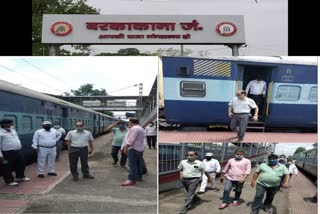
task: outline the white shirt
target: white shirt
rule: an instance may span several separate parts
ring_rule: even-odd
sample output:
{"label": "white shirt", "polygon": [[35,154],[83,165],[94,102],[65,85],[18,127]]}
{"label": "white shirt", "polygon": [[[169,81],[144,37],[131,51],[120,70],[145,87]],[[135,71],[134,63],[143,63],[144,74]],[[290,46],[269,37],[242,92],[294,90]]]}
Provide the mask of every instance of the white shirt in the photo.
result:
{"label": "white shirt", "polygon": [[66,133],[65,129],[61,127],[60,126],[57,130],[56,128],[54,129],[60,132],[61,132],[62,135],[65,135]]}
{"label": "white shirt", "polygon": [[251,109],[257,108],[257,106],[255,102],[251,99],[247,97],[246,97],[242,100],[237,97],[234,97],[230,102],[228,105],[232,107],[232,112],[235,113],[250,113]]}
{"label": "white shirt", "polygon": [[157,130],[156,126],[152,126],[151,128],[151,126],[147,126],[145,129],[145,132],[146,136],[156,136],[157,134]]}
{"label": "white shirt", "polygon": [[12,129],[9,131],[8,131],[4,129],[0,128],[0,157],[2,157],[3,156],[1,151],[3,151],[18,150],[22,148],[21,143],[18,136],[17,132],[13,129]]}
{"label": "white shirt", "polygon": [[220,164],[219,164],[218,160],[214,159],[212,159],[209,161],[205,159],[204,158],[203,162],[205,166],[206,171],[209,173],[211,173],[220,172],[221,168]]}
{"label": "white shirt", "polygon": [[297,175],[298,174],[298,170],[296,166],[294,165],[296,164],[290,164],[289,169],[288,169],[290,174],[294,174]]}
{"label": "white shirt", "polygon": [[267,85],[266,87],[266,82],[262,80],[261,81],[253,80],[249,82],[246,88],[246,91],[248,95],[250,90],[250,94],[257,95],[265,95],[266,93]]}
{"label": "white shirt", "polygon": [[34,134],[32,142],[33,142],[32,147],[36,149],[38,146],[49,147],[54,147],[61,137],[63,135],[58,131],[57,131],[53,128],[51,128],[49,132],[44,129],[37,130]]}
{"label": "white shirt", "polygon": [[94,139],[90,131],[84,130],[82,131],[84,132],[80,132],[76,130],[73,130],[68,133],[65,139],[66,140],[71,142],[70,146],[73,147],[83,147],[88,146],[89,142],[94,140]]}
{"label": "white shirt", "polygon": [[204,162],[198,161],[200,160],[196,160],[192,163],[189,163],[188,160],[181,160],[181,161],[178,166],[178,169],[181,171],[184,178],[193,178],[198,177],[198,178],[202,176],[202,172],[203,174],[205,171],[205,167],[203,163]]}

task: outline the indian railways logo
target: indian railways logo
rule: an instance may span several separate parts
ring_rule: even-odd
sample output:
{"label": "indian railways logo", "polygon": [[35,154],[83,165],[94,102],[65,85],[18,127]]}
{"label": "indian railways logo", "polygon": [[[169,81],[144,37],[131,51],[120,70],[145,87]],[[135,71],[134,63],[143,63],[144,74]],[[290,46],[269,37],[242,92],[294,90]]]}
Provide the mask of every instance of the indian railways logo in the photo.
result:
{"label": "indian railways logo", "polygon": [[221,35],[224,36],[230,36],[234,35],[237,31],[237,27],[234,23],[230,22],[223,22],[219,23],[216,27],[216,32]]}
{"label": "indian railways logo", "polygon": [[61,22],[55,22],[55,23],[51,25],[51,32],[54,34],[58,36],[65,36],[71,33],[72,31],[72,25],[70,23],[66,22],[65,22],[59,21]]}

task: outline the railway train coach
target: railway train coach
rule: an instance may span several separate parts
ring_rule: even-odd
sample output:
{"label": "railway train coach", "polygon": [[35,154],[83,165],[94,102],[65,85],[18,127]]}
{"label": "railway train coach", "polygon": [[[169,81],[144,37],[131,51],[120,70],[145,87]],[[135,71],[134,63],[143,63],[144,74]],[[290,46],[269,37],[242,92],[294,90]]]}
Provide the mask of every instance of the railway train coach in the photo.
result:
{"label": "railway train coach", "polygon": [[93,111],[63,100],[59,99],[19,86],[0,80],[0,119],[10,119],[14,121],[14,125],[22,144],[22,149],[27,163],[32,163],[35,159],[35,155],[32,151],[31,145],[32,143],[32,138],[35,131],[42,127],[42,122],[46,120],[53,122],[59,121],[61,125],[67,131],[74,129],[76,121],[82,121],[87,129],[95,136],[102,134],[104,131],[105,127],[115,121],[115,118],[98,112]]}
{"label": "railway train coach", "polygon": [[160,109],[164,109],[164,116],[167,123],[194,126],[229,125],[230,120],[228,117],[228,104],[238,90],[245,89],[250,80],[254,80],[258,74],[267,84],[267,93],[263,103],[262,116],[258,122],[263,123],[265,128],[290,128],[299,129],[316,130],[317,124],[317,63],[316,58],[301,59],[293,58],[295,59],[276,57],[224,57],[212,59],[180,57],[162,57],[160,65],[159,82],[159,104]]}
{"label": "railway train coach", "polygon": [[308,173],[314,177],[317,178],[317,173],[318,169],[317,164],[318,159],[317,152],[317,148],[313,149],[298,153],[293,156],[293,158],[295,161],[296,166],[300,169]]}

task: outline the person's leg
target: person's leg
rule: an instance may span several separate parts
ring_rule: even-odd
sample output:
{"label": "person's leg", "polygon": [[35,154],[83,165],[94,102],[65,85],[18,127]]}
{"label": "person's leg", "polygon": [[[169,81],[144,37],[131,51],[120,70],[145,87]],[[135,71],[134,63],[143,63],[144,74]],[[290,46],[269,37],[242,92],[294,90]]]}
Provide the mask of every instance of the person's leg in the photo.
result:
{"label": "person's leg", "polygon": [[62,150],[62,142],[63,144],[62,140],[59,140],[56,145],[56,160],[59,160],[60,154]]}
{"label": "person's leg", "polygon": [[148,172],[143,156],[143,151],[141,154],[141,158],[139,160],[139,164],[142,175],[147,175],[148,173]]}
{"label": "person's leg", "polygon": [[187,195],[186,198],[185,203],[183,207],[187,209],[190,207],[195,196],[196,195],[195,192],[200,181],[200,178],[196,179],[189,180],[188,185]]}
{"label": "person's leg", "polygon": [[121,148],[121,147],[116,146],[112,145],[112,150],[111,155],[113,159],[114,160],[113,165],[116,165],[118,161],[118,153]]}
{"label": "person's leg", "polygon": [[69,157],[70,171],[73,177],[78,177],[77,165],[79,157],[80,157],[80,149],[71,147],[70,146]]}
{"label": "person's leg", "polygon": [[24,178],[25,176],[24,172],[25,170],[25,164],[23,155],[21,151],[21,150],[17,151],[16,152],[16,156],[17,154],[15,164],[16,178]]}
{"label": "person's leg", "polygon": [[120,165],[121,167],[125,167],[127,160],[127,155],[122,152],[121,154]]}
{"label": "person's leg", "polygon": [[155,150],[156,148],[156,146],[157,136],[152,136],[152,146]]}
{"label": "person's leg", "polygon": [[238,115],[233,115],[231,119],[230,126],[230,128],[231,130],[236,132],[237,130],[238,125],[237,120]]}
{"label": "person's leg", "polygon": [[207,185],[208,179],[206,175],[204,173],[202,176],[202,180],[201,185],[199,191],[200,192],[205,192],[205,189]]}
{"label": "person's leg", "polygon": [[38,150],[39,148],[38,153],[38,159],[37,157],[38,161],[37,159],[38,163],[38,175],[44,175],[44,170],[46,159],[47,153],[45,149],[46,148],[39,147]]}
{"label": "person's leg", "polygon": [[214,173],[210,173],[211,179],[211,188],[214,189],[216,185],[216,181],[215,180],[216,174]]}
{"label": "person's leg", "polygon": [[7,163],[5,164],[1,163],[2,167],[3,178],[6,184],[8,184],[14,182],[14,178],[12,174],[12,171],[14,167],[14,160],[15,158],[11,151],[3,151],[3,156]]}
{"label": "person's leg", "polygon": [[51,173],[55,173],[55,168],[56,152],[56,148],[50,148],[46,149],[48,150],[48,172]]}
{"label": "person's leg", "polygon": [[233,201],[237,201],[238,202],[240,198],[242,191],[243,185],[244,183],[235,182],[236,190],[235,188],[236,192],[235,190],[235,196]]}
{"label": "person's leg", "polygon": [[240,116],[239,127],[239,138],[243,139],[244,136],[247,128],[249,117],[250,116],[246,114],[244,115],[240,115],[239,118]]}
{"label": "person's leg", "polygon": [[152,140],[152,137],[150,136],[146,136],[147,139],[147,143],[150,150],[151,148],[152,141],[151,143]]}
{"label": "person's leg", "polygon": [[131,182],[135,182],[136,180],[137,167],[141,167],[139,166],[137,166],[137,158],[138,158],[135,150],[134,149],[130,149],[128,152],[129,169],[128,180],[133,181]]}
{"label": "person's leg", "polygon": [[90,175],[89,171],[88,160],[88,147],[85,147],[80,149],[80,154],[81,170],[84,177],[85,177]]}
{"label": "person's leg", "polygon": [[143,157],[143,152],[138,152],[137,150],[137,166],[141,166],[139,167],[137,167],[136,179],[140,179],[138,180],[142,179],[142,176],[147,174],[147,171]]}
{"label": "person's leg", "polygon": [[231,181],[227,179],[225,185],[223,195],[223,202],[224,204],[228,204],[229,202],[229,196],[232,189],[232,183]]}
{"label": "person's leg", "polygon": [[257,183],[256,186],[256,194],[253,202],[251,207],[253,214],[258,214],[259,212],[260,207],[265,193],[266,189],[265,187]]}
{"label": "person's leg", "polygon": [[265,209],[266,211],[271,209],[271,207],[274,197],[277,192],[277,187],[269,187],[271,188],[267,188],[266,191],[266,197],[264,203]]}

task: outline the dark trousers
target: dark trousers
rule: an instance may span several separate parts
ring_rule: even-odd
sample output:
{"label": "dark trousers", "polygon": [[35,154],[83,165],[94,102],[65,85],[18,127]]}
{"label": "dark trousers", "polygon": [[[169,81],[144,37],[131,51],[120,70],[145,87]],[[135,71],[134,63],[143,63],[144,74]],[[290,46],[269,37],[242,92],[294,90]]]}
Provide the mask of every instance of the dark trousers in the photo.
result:
{"label": "dark trousers", "polygon": [[60,154],[62,150],[63,145],[63,141],[61,140],[59,140],[56,144],[56,160],[58,160],[60,156]]}
{"label": "dark trousers", "polygon": [[278,187],[268,187],[262,186],[262,185],[257,183],[256,188],[256,193],[252,207],[251,207],[254,214],[258,214],[265,192],[266,192],[266,197],[264,203],[264,207],[270,210],[272,202],[277,191]]}
{"label": "dark trousers", "polygon": [[[112,150],[111,154],[114,161],[116,164],[119,161],[118,156],[119,150],[122,148],[119,146],[114,146],[113,144],[112,149]],[[123,167],[126,165],[127,157],[128,156],[123,153],[121,153],[120,166]]]}
{"label": "dark trousers", "polygon": [[70,170],[73,177],[78,177],[77,165],[80,156],[81,168],[81,170],[83,174],[83,176],[87,176],[89,175],[88,156],[88,147],[83,147],[79,148],[75,147],[70,147],[69,156]]}
{"label": "dark trousers", "polygon": [[13,182],[14,182],[14,176],[12,175],[12,171],[15,171],[16,175],[16,178],[23,178],[26,176],[24,175],[25,165],[23,155],[20,148],[20,150],[2,151],[2,152],[4,159],[8,161],[8,163],[6,164],[2,164],[3,172],[3,178],[6,184],[7,182],[7,184]]}
{"label": "dark trousers", "polygon": [[244,137],[247,127],[249,118],[249,114],[233,114],[231,120],[230,129],[233,131],[235,131],[238,126],[239,128],[238,137]]}
{"label": "dark trousers", "polygon": [[143,157],[143,153],[142,151],[141,158],[141,165],[140,166],[142,175],[144,175],[148,173],[148,171]]}
{"label": "dark trousers", "polygon": [[200,178],[188,179],[184,178],[183,177],[181,181],[187,193],[184,205],[183,205],[182,209],[187,209],[191,206],[192,202],[197,195],[195,193],[196,190],[198,185],[201,181],[201,176]]}
{"label": "dark trousers", "polygon": [[156,146],[157,136],[146,136],[147,138],[147,143],[150,149],[152,145],[153,148],[157,148],[154,146]]}
{"label": "dark trousers", "polygon": [[142,164],[143,166],[142,160],[143,160],[142,156],[142,152],[137,151],[133,149],[130,149],[128,152],[128,161],[129,169],[128,180],[135,182],[137,179],[141,179],[142,177]]}
{"label": "dark trousers", "polygon": [[245,183],[240,183],[237,181],[235,181],[227,180],[225,184],[223,195],[223,203],[229,203],[229,199],[230,193],[233,187],[235,188],[235,196],[233,200],[234,201],[238,201],[242,192],[243,184]]}
{"label": "dark trousers", "polygon": [[[254,100],[259,109],[259,115],[262,115],[263,111],[264,113],[263,106],[263,95],[256,95],[250,94],[249,97],[250,98]],[[251,111],[255,111],[254,109]]]}

